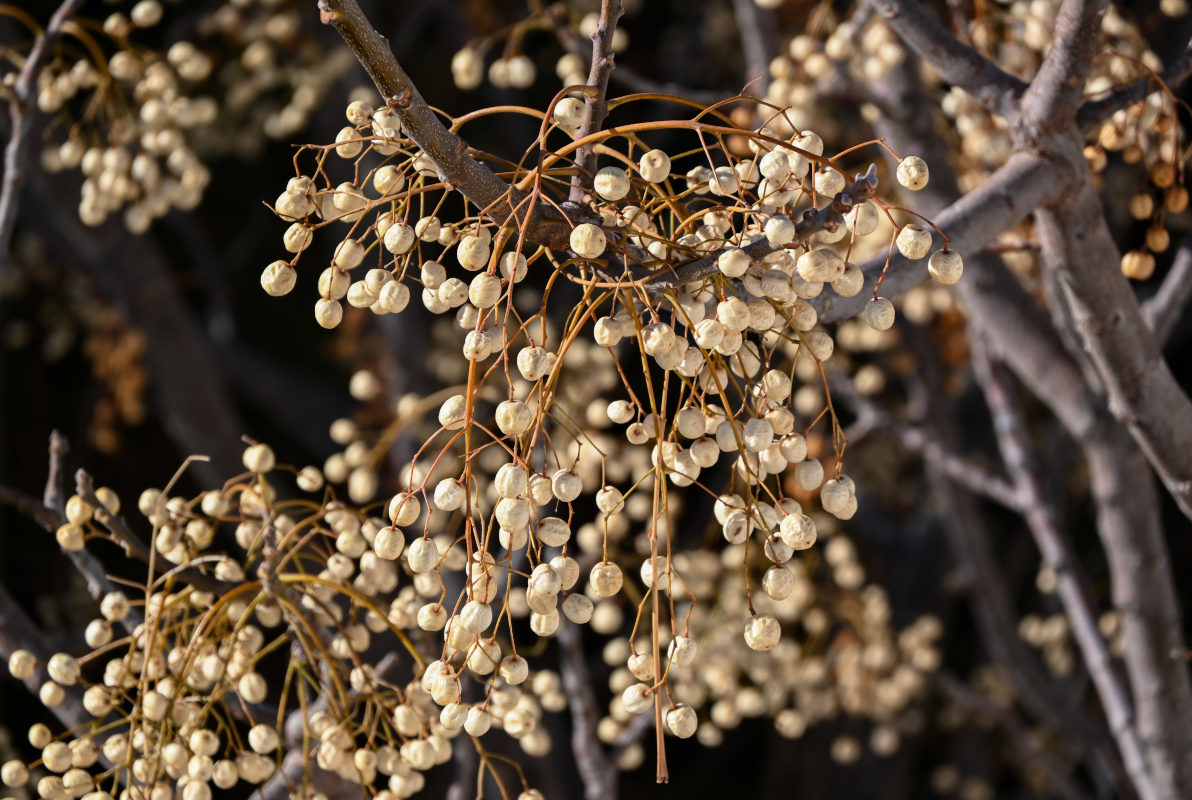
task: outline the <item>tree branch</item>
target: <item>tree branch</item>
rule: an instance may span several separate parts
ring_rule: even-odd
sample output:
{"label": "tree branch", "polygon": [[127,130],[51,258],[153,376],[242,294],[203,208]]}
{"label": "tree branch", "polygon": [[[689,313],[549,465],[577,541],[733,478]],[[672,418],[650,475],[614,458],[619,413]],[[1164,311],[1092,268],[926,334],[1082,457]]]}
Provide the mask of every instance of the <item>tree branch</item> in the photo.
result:
{"label": "tree branch", "polygon": [[572,720],[571,746],[584,788],[585,800],[617,800],[617,768],[605,755],[596,734],[596,727],[600,717],[589,671],[586,662],[578,626],[565,622],[558,630],[557,637],[560,648],[559,669]]}
{"label": "tree branch", "polygon": [[[870,399],[857,392],[851,381],[833,374],[831,381],[833,394],[842,396],[857,415],[857,425],[867,430],[880,430],[894,437],[904,449],[920,456],[931,463],[951,480],[973,493],[987,498],[1012,510],[1022,511],[1023,499],[1017,491],[1008,481],[951,449],[943,443],[928,428],[913,425],[884,410]],[[851,431],[847,437],[849,444],[857,443],[854,435]]]}
{"label": "tree branch", "polygon": [[1157,89],[1157,83],[1163,84],[1173,90],[1185,81],[1192,73],[1192,39],[1180,55],[1157,78],[1149,76],[1120,89],[1099,100],[1085,102],[1077,112],[1077,126],[1084,131],[1100,124],[1118,110],[1129,107],[1143,100]]}
{"label": "tree branch", "polygon": [[772,56],[768,33],[773,30],[773,15],[759,7],[755,0],[732,0],[735,18],[739,32],[746,69],[745,80],[750,93],[760,97],[765,97],[769,82],[769,66]]}
{"label": "tree branch", "polygon": [[[956,200],[932,219],[949,238],[949,247],[965,256],[975,252],[1000,233],[1016,224],[1041,205],[1054,199],[1064,190],[1051,161],[1037,155],[1016,153],[980,187]],[[843,298],[826,291],[811,304],[818,305],[821,321],[838,321],[856,316],[869,300],[886,265],[886,257],[879,254],[861,266],[865,276],[865,286],[855,297]],[[882,295],[895,296],[928,278],[926,258],[911,262],[896,252],[881,286]],[[936,247],[942,246],[942,239],[935,235]]]}
{"label": "tree branch", "polygon": [[[822,208],[806,210],[795,226],[795,240],[806,241],[809,237],[822,230],[834,230],[853,207],[870,199],[876,194],[877,186],[876,168],[872,164],[864,175],[855,175],[853,184],[836,195],[832,202]],[[704,257],[673,267],[665,267],[652,272],[642,268],[631,271],[631,278],[643,281],[647,291],[656,294],[677,288],[687,283],[697,282],[719,273],[717,260],[722,251],[717,251]],[[780,249],[763,238],[742,249],[756,261]]]}
{"label": "tree branch", "polygon": [[1080,141],[1075,134],[1064,137],[1064,154],[1080,183],[1063,202],[1037,212],[1042,252],[1049,267],[1055,271],[1070,308],[1080,340],[1106,390],[1111,413],[1126,426],[1185,515],[1192,519],[1192,402],[1176,382],[1149,327],[1144,320],[1129,283],[1118,268],[1119,252],[1105,222],[1103,209],[1083,161]]}
{"label": "tree branch", "polygon": [[1186,238],[1177,252],[1174,260],[1157,293],[1142,305],[1142,314],[1158,345],[1162,347],[1168,342],[1186,305],[1192,297],[1192,238]]}
{"label": "tree branch", "polygon": [[[616,26],[623,12],[620,0],[602,0],[598,23],[591,35],[591,47],[590,68],[587,85],[592,91],[585,95],[585,117],[575,138],[582,139],[600,130],[607,115],[607,94],[609,78],[616,64],[611,45]],[[570,201],[579,205],[586,205],[593,190],[593,181],[595,173],[596,151],[594,145],[586,145],[577,149],[575,155],[576,174],[572,178]]]}
{"label": "tree branch", "polygon": [[1019,111],[1019,122],[1034,139],[1064,129],[1072,122],[1082,99],[1082,92],[1098,46],[1102,18],[1108,5],[1108,0],[1064,0],[1058,12],[1054,25],[1055,39],[1031,85],[1023,96]]}
{"label": "tree branch", "polygon": [[63,0],[42,32],[37,38],[12,87],[12,97],[10,103],[11,132],[4,156],[4,173],[0,188],[0,276],[8,264],[12,236],[15,226],[20,191],[24,181],[24,171],[30,159],[29,149],[36,104],[38,77],[63,26],[76,13],[83,0]]}
{"label": "tree branch", "polygon": [[959,42],[942,24],[928,13],[921,4],[912,0],[869,0],[870,4],[903,41],[936,70],[945,82],[962,88],[988,110],[1008,119],[1016,113],[1019,98],[1026,88],[1024,83],[1001,69],[972,48]]}
{"label": "tree branch", "polygon": [[550,221],[539,208],[530,220],[526,211],[517,206],[521,198],[506,182],[469,154],[466,143],[443,125],[389,49],[387,41],[371,25],[355,0],[318,0],[321,20],[335,29],[370,76],[385,103],[398,117],[405,132],[432,160],[442,181],[457,189],[472,203],[503,225],[519,220],[529,223],[528,233],[531,240],[555,249],[568,249],[571,225],[561,220]]}
{"label": "tree branch", "polygon": [[1155,800],[1163,796],[1157,788],[1136,727],[1129,694],[1118,678],[1109,650],[1099,630],[1097,616],[1069,540],[1057,524],[1054,512],[1043,491],[1033,465],[1025,427],[1013,402],[1005,377],[991,361],[978,340],[973,352],[974,371],[982,388],[993,419],[999,450],[1027,504],[1023,513],[1044,561],[1057,576],[1057,592],[1100,699],[1127,771],[1141,800]]}

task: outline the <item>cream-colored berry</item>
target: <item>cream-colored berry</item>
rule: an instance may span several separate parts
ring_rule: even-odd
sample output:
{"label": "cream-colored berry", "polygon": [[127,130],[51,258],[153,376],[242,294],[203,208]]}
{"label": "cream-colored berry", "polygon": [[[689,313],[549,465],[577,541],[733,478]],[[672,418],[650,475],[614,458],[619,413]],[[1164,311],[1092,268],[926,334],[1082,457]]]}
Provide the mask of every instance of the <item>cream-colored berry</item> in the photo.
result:
{"label": "cream-colored berry", "polygon": [[496,305],[502,293],[501,280],[494,275],[486,273],[479,273],[473,279],[469,287],[468,297],[470,302],[478,308],[490,308]]}
{"label": "cream-colored berry", "polygon": [[357,266],[362,262],[365,252],[364,248],[357,240],[347,239],[340,242],[333,255],[332,264],[342,270],[349,270]]}
{"label": "cream-colored berry", "polygon": [[810,282],[832,282],[843,276],[846,267],[844,259],[836,252],[828,248],[819,248],[807,252],[800,255],[796,263],[796,268],[803,279]]}
{"label": "cream-colored berry", "polygon": [[887,298],[879,297],[868,302],[863,312],[863,316],[867,324],[876,330],[882,331],[890,329],[894,325],[895,315],[895,310],[893,305]]}
{"label": "cream-colored berry", "polygon": [[607,242],[604,232],[597,226],[591,223],[581,223],[572,230],[570,236],[570,247],[579,257],[593,259],[598,257],[604,252]]}
{"label": "cream-colored berry", "polygon": [[751,617],[746,624],[744,633],[745,641],[751,649],[758,651],[767,651],[773,649],[778,643],[781,633],[781,627],[778,621],[773,616],[762,614]]}
{"label": "cream-colored berry", "polygon": [[429,572],[435,568],[439,561],[440,554],[434,541],[426,538],[420,538],[413,541],[406,550],[406,560],[410,570],[417,574]]}
{"label": "cream-colored berry", "polygon": [[916,260],[926,255],[931,248],[932,240],[931,233],[917,224],[906,224],[899,232],[896,238],[896,247],[903,256],[909,259]]}
{"label": "cream-colored berry", "polygon": [[276,464],[274,453],[268,445],[261,443],[249,446],[243,453],[242,460],[245,468],[255,473],[263,473],[271,471]]}
{"label": "cream-colored berry", "polygon": [[565,128],[576,129],[581,125],[586,115],[585,106],[581,100],[573,97],[563,97],[555,106],[553,112],[554,119]]}
{"label": "cream-colored berry", "polygon": [[663,151],[656,148],[643,154],[639,160],[639,172],[644,180],[650,183],[659,183],[663,181],[669,176],[671,168],[671,158]]}
{"label": "cream-colored berry", "polygon": [[929,178],[929,171],[926,162],[918,156],[907,156],[900,161],[896,171],[897,180],[904,187],[913,191],[918,191],[927,185]]}
{"label": "cream-colored berry", "polygon": [[1132,280],[1147,280],[1153,275],[1155,267],[1155,260],[1152,254],[1144,250],[1134,250],[1124,253],[1121,259],[1120,267],[1124,276]]}
{"label": "cream-colored berry", "polygon": [[594,178],[594,189],[604,200],[617,201],[622,199],[628,194],[630,187],[630,181],[624,169],[610,166],[599,169]]}
{"label": "cream-colored berry", "polygon": [[959,281],[963,273],[963,260],[958,252],[951,250],[941,250],[932,254],[929,260],[929,273],[936,282],[947,285],[952,285]]}
{"label": "cream-colored berry", "polygon": [[533,411],[526,402],[506,400],[501,402],[496,409],[495,418],[496,423],[501,432],[507,435],[514,436],[521,434],[528,430],[533,421],[534,415]]}
{"label": "cream-colored berry", "polygon": [[617,565],[610,562],[602,562],[593,566],[589,576],[589,583],[593,594],[600,599],[615,596],[620,590],[623,583],[623,575],[621,570]]}
{"label": "cream-colored berry", "polygon": [[730,278],[738,278],[745,275],[753,261],[746,252],[738,248],[729,248],[717,257],[717,266],[721,273]]}
{"label": "cream-colored berry", "polygon": [[676,737],[684,739],[689,738],[695,734],[698,724],[698,718],[693,708],[686,704],[680,704],[667,712],[665,719],[667,727]]}
{"label": "cream-colored berry", "polygon": [[377,532],[373,541],[373,551],[377,557],[389,561],[395,560],[400,556],[405,544],[401,531],[386,527]]}
{"label": "cream-colored berry", "polygon": [[845,217],[845,226],[858,237],[863,237],[872,233],[877,228],[880,218],[876,206],[868,201],[853,208]]}
{"label": "cream-colored berry", "polygon": [[552,490],[556,498],[563,502],[571,502],[577,499],[582,490],[582,482],[578,475],[568,470],[559,469],[552,477]]}
{"label": "cream-colored berry", "polygon": [[19,680],[26,680],[34,675],[36,668],[36,658],[30,651],[24,650],[14,650],[9,658],[8,665],[10,674],[15,678]]}
{"label": "cream-colored berry", "polygon": [[389,226],[383,234],[383,245],[388,252],[395,255],[400,255],[410,251],[416,239],[415,229],[403,224],[395,224]]}
{"label": "cream-colored berry", "polygon": [[465,417],[467,408],[466,399],[462,393],[451,396],[441,405],[438,416],[439,423],[447,430],[458,430],[464,427],[466,421]]}
{"label": "cream-colored berry", "polygon": [[343,315],[343,309],[341,304],[338,300],[326,298],[321,298],[316,302],[315,309],[315,316],[316,320],[320,326],[326,329],[331,329],[336,327],[342,321]]}
{"label": "cream-colored berry", "polygon": [[276,260],[267,266],[263,272],[260,281],[263,289],[271,296],[283,296],[292,290],[296,282],[296,270],[287,262],[283,260]]}

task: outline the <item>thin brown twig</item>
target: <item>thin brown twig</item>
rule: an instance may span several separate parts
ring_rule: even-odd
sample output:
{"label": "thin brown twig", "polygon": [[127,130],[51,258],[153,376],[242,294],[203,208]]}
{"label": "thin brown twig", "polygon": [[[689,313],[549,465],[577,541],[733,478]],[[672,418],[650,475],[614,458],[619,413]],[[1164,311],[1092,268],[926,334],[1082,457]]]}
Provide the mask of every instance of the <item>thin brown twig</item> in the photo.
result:
{"label": "thin brown twig", "polygon": [[[95,519],[106,528],[124,549],[127,555],[148,564],[151,559],[150,549],[132,530],[125,520],[118,514],[113,514],[106,509],[96,494],[91,476],[83,468],[75,472],[76,492],[95,509]],[[183,568],[173,573],[179,580],[200,590],[221,594],[239,585],[218,579],[192,566]],[[159,555],[157,559],[158,563],[163,563],[164,559]]]}

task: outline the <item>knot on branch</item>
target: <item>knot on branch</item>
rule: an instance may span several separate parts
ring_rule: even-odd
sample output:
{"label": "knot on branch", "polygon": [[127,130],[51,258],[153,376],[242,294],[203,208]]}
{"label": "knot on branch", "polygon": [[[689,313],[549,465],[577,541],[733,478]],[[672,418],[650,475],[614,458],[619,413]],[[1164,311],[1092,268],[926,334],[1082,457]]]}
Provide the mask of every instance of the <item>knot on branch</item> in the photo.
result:
{"label": "knot on branch", "polygon": [[320,0],[318,7],[320,15],[320,23],[327,25],[333,25],[341,19],[342,13],[340,10],[331,8],[329,4],[324,0]]}
{"label": "knot on branch", "polygon": [[397,108],[404,109],[408,108],[411,104],[413,93],[411,89],[407,87],[397,94],[386,98],[386,105],[391,108]]}

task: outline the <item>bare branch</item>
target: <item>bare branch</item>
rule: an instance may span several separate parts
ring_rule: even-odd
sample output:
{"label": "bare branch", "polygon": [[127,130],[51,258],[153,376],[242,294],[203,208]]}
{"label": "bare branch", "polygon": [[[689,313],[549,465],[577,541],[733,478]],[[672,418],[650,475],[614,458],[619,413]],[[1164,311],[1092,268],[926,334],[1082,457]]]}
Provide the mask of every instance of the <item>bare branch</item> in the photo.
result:
{"label": "bare branch", "polygon": [[[6,663],[15,650],[26,650],[33,654],[39,665],[32,676],[22,681],[29,692],[37,697],[40,688],[49,678],[45,666],[54,652],[37,626],[17,603],[4,585],[0,582],[0,657]],[[85,709],[82,702],[83,686],[77,684],[63,687],[65,698],[63,702],[49,709],[66,728],[74,728],[93,723],[94,719]]]}
{"label": "bare branch", "polygon": [[[404,130],[431,159],[439,173],[440,179],[457,189],[472,203],[504,225],[526,216],[526,212],[517,208],[518,198],[509,185],[487,167],[471,156],[464,141],[446,128],[427,103],[388,47],[388,43],[370,24],[355,0],[319,0],[318,5],[322,21],[335,28],[372,79],[384,102],[398,116]],[[559,221],[552,225],[539,208],[531,229],[531,240],[554,248],[567,249],[571,226]]]}
{"label": "bare branch", "polygon": [[[1081,752],[1091,770],[1101,768],[1120,796],[1129,794],[1129,781],[1114,744],[1101,721],[1090,718],[1079,698],[1070,694],[1044,670],[1037,655],[1029,649],[1019,635],[1015,607],[999,557],[995,554],[985,514],[978,508],[973,495],[943,474],[938,462],[929,459],[925,462],[930,495],[937,505],[936,512],[958,564],[969,584],[970,607],[984,646],[993,662],[1006,672],[1025,711],[1062,735]],[[961,435],[943,400],[945,393],[935,350],[918,329],[906,325],[906,343],[916,355],[917,367],[908,380],[909,400],[922,424],[946,449],[954,450]]]}
{"label": "bare branch", "polygon": [[[949,237],[949,247],[965,255],[978,250],[998,234],[1016,224],[1040,205],[1057,197],[1064,190],[1052,162],[1034,154],[1016,153],[980,187],[958,199],[932,219]],[[886,263],[886,256],[876,256],[864,264],[865,286],[859,294],[850,298],[842,298],[826,291],[812,303],[819,306],[820,319],[825,322],[838,321],[856,316],[870,299]],[[928,278],[926,260],[910,261],[896,253],[880,289],[883,295],[894,296]],[[942,246],[942,240],[936,235],[936,246]]]}
{"label": "bare branch", "polygon": [[1042,489],[1030,455],[1029,440],[1004,376],[988,358],[978,341],[974,354],[974,371],[983,389],[993,418],[999,450],[1027,503],[1023,513],[1044,561],[1057,576],[1057,592],[1097,691],[1130,778],[1142,800],[1152,800],[1163,797],[1155,783],[1135,723],[1130,696],[1116,674],[1112,657],[1098,627],[1098,618],[1067,535],[1058,526],[1055,514]]}
{"label": "bare branch", "polygon": [[870,0],[870,4],[903,41],[937,71],[945,82],[962,88],[987,109],[1009,120],[1017,112],[1018,98],[1027,87],[1023,82],[1002,70],[975,50],[959,41],[919,3],[912,0]]}
{"label": "bare branch", "polygon": [[1019,112],[1019,121],[1034,138],[1062,130],[1072,122],[1082,99],[1082,92],[1098,46],[1102,18],[1108,5],[1108,0],[1065,0],[1059,10],[1054,24],[1055,39],[1031,85],[1023,96]]}
{"label": "bare branch", "polygon": [[1187,648],[1173,573],[1159,512],[1159,499],[1153,482],[1147,474],[1146,461],[1123,428],[1109,422],[1102,436],[1093,437],[1084,443],[1089,466],[1090,486],[1097,512],[1097,529],[1110,567],[1113,603],[1121,618],[1122,651],[1133,694],[1138,731],[1155,780],[1165,797],[1192,797],[1192,729],[1186,723],[1192,716],[1192,692],[1186,664],[1179,657]]}
{"label": "bare branch", "polygon": [[617,770],[604,753],[596,734],[596,727],[600,716],[590,674],[586,662],[578,626],[565,622],[560,627],[557,634],[560,650],[559,669],[572,720],[571,744],[583,785],[585,800],[615,800],[617,793]]}
{"label": "bare branch", "polygon": [[46,507],[43,502],[32,496],[7,486],[0,486],[0,504],[6,505],[14,509],[19,513],[31,519],[49,533],[54,533],[60,525],[65,522],[65,517],[57,511]]}
{"label": "bare branch", "polygon": [[[83,468],[75,472],[76,484],[76,492],[95,508],[95,519],[107,529],[124,549],[127,555],[146,563],[150,561],[150,549],[132,530],[120,515],[108,512],[96,494],[91,476]],[[186,567],[173,573],[179,580],[200,590],[222,594],[240,584],[224,581],[207,574],[195,567]],[[158,564],[169,563],[162,557],[158,557]]]}
{"label": "bare branch", "polygon": [[1086,131],[1102,122],[1118,110],[1129,107],[1143,100],[1158,88],[1159,82],[1174,90],[1192,74],[1192,39],[1180,55],[1159,75],[1157,80],[1153,77],[1142,78],[1129,85],[1118,90],[1099,100],[1085,102],[1077,112],[1077,127]]}
{"label": "bare branch", "polygon": [[732,0],[734,12],[746,66],[746,84],[750,93],[759,96],[765,96],[769,81],[769,65],[772,57],[768,34],[773,25],[773,15],[759,7],[755,0]]}
{"label": "bare branch", "polygon": [[[858,416],[857,424],[867,430],[880,430],[893,436],[904,449],[919,455],[931,462],[950,479],[975,494],[983,496],[1012,510],[1022,511],[1023,499],[1016,489],[1001,476],[953,451],[924,427],[915,426],[884,410],[871,400],[857,392],[851,381],[839,375],[832,375],[832,392],[842,397]],[[851,432],[848,438],[850,445],[857,443]]]}
{"label": "bare branch", "polygon": [[1056,274],[1069,303],[1080,340],[1108,394],[1110,412],[1127,427],[1185,515],[1192,518],[1192,403],[1177,383],[1141,313],[1129,283],[1118,268],[1119,252],[1105,222],[1103,209],[1082,159],[1079,140],[1072,136],[1065,153],[1080,183],[1064,202],[1037,212],[1044,257]]}
{"label": "bare branch", "polygon": [[[617,23],[623,12],[620,0],[602,0],[598,23],[591,35],[591,55],[589,76],[586,84],[591,90],[585,97],[585,116],[577,134],[577,139],[581,139],[600,130],[607,115],[607,93],[609,79],[615,65],[611,44]],[[579,148],[575,154],[576,173],[572,180],[570,202],[582,205],[586,204],[592,192],[596,155],[595,146],[586,145]]]}
{"label": "bare branch", "polygon": [[1162,348],[1170,338],[1186,305],[1192,297],[1192,239],[1186,238],[1177,253],[1171,267],[1157,293],[1142,305],[1142,314],[1147,324],[1151,329],[1157,344]]}
{"label": "bare branch", "polygon": [[37,38],[13,85],[10,104],[11,132],[4,156],[4,173],[0,188],[0,276],[7,265],[24,173],[29,161],[29,146],[35,112],[38,77],[64,24],[73,16],[82,4],[82,0],[63,0],[45,28]]}

